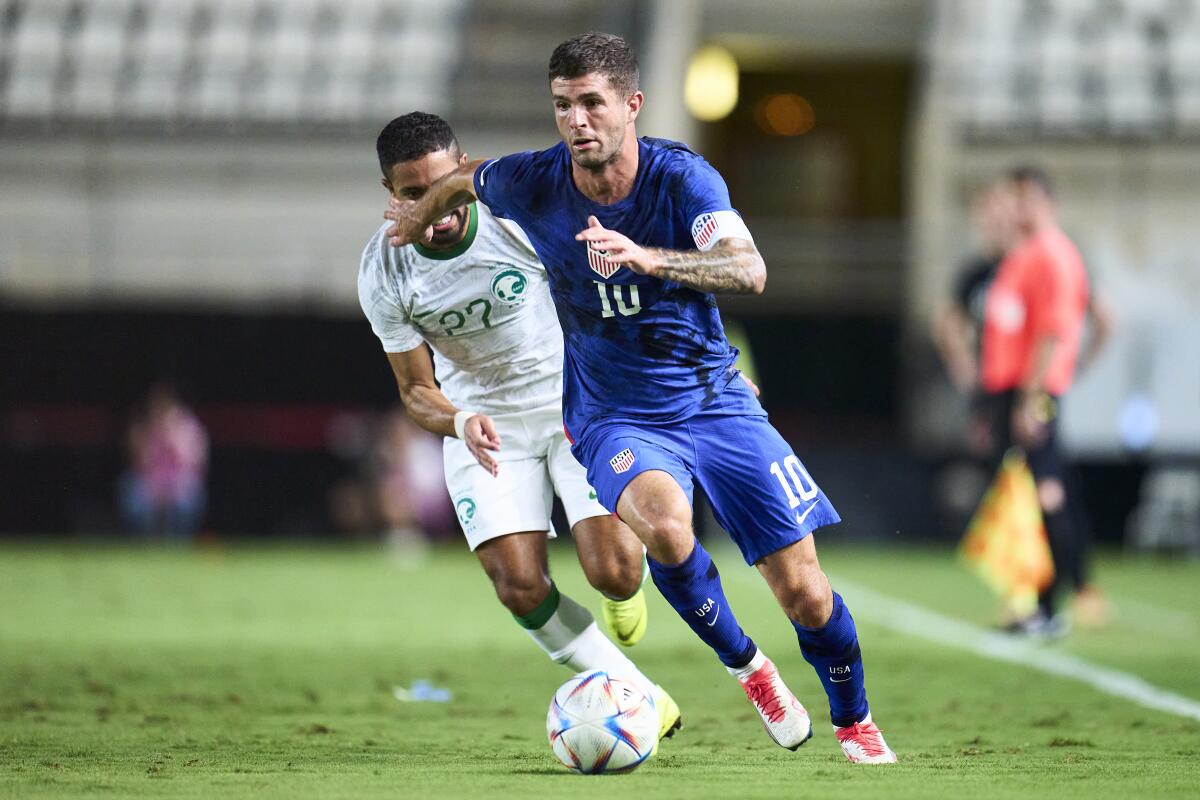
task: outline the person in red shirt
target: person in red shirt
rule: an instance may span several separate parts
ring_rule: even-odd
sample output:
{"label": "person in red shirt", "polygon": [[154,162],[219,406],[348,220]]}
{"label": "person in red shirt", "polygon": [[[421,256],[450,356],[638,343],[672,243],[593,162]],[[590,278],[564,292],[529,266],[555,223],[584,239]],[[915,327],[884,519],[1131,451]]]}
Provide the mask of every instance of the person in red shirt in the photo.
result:
{"label": "person in red shirt", "polygon": [[1075,374],[1089,305],[1089,280],[1079,251],[1059,227],[1051,183],[1043,171],[1024,166],[1009,173],[1007,183],[1014,198],[1019,236],[1001,263],[985,300],[980,382],[992,409],[992,431],[997,459],[1013,445],[1023,448],[1035,480],[1055,566],[1055,580],[1039,599],[1039,609],[1032,618],[1017,621],[1012,628],[1022,632],[1053,635],[1064,631],[1064,621],[1056,612],[1056,596],[1072,582],[1076,590],[1086,590],[1083,534],[1068,511],[1063,465],[1057,444],[1058,400],[1069,390]]}

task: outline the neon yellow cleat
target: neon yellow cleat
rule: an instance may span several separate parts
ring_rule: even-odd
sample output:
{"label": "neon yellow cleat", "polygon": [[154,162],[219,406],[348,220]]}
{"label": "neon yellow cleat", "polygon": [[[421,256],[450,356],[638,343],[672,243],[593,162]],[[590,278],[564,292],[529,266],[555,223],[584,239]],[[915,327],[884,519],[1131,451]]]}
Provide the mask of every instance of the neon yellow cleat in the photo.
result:
{"label": "neon yellow cleat", "polygon": [[[660,726],[659,741],[673,736],[682,727],[681,712],[678,706],[671,696],[660,685],[654,685],[654,696],[655,704],[660,716]],[[653,750],[657,751],[658,742]]]}
{"label": "neon yellow cleat", "polygon": [[602,613],[607,628],[621,646],[631,647],[637,644],[645,635],[648,619],[648,612],[644,591],[640,588],[635,594],[626,600],[617,601],[606,597],[602,598]]}

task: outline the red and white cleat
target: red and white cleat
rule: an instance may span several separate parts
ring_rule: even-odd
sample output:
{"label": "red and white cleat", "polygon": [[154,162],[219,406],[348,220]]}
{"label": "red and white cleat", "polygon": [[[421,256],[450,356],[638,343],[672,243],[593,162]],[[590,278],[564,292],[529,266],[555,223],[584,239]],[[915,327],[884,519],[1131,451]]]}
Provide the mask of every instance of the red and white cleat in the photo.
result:
{"label": "red and white cleat", "polygon": [[835,728],[835,734],[846,756],[852,763],[879,764],[896,763],[897,757],[885,741],[881,732],[868,715],[863,721],[847,727]]}
{"label": "red and white cleat", "polygon": [[740,682],[747,696],[754,705],[769,736],[779,745],[790,750],[795,750],[812,736],[812,727],[808,713],[783,682],[775,666],[760,650],[746,667],[729,670]]}

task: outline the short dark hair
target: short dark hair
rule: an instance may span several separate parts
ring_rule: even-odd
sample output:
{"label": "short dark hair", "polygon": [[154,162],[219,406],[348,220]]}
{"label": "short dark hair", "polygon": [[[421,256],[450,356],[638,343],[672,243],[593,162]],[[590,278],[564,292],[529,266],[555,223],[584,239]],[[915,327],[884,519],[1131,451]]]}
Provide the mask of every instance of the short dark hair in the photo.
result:
{"label": "short dark hair", "polygon": [[1053,183],[1047,172],[1039,166],[1025,164],[1011,168],[1007,174],[1008,180],[1014,184],[1031,183],[1039,187],[1049,197],[1054,197],[1055,193]]}
{"label": "short dark hair", "polygon": [[437,115],[418,111],[414,111],[394,119],[382,130],[377,139],[376,147],[381,169],[385,176],[389,176],[390,169],[396,164],[414,160],[430,153],[446,149],[458,150],[458,142],[448,123]]}
{"label": "short dark hair", "polygon": [[578,78],[591,73],[600,73],[607,76],[614,88],[628,96],[639,89],[640,72],[637,57],[625,39],[617,35],[599,32],[588,32],[566,40],[555,48],[549,61],[549,80]]}

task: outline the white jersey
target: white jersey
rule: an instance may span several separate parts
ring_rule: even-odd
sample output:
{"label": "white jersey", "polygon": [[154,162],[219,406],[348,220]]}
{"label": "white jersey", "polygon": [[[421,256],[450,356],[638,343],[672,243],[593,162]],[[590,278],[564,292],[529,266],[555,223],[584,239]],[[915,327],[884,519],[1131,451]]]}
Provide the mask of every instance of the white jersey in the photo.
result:
{"label": "white jersey", "polygon": [[494,217],[482,203],[471,204],[467,232],[461,244],[448,250],[428,250],[416,244],[396,248],[389,245],[385,231],[390,223],[381,226],[363,252],[358,278],[359,301],[386,353],[406,352],[428,342],[434,353],[435,372],[444,394],[458,408],[492,415],[519,412],[562,401],[563,339],[550,294],[547,275],[526,236],[514,223]]}

